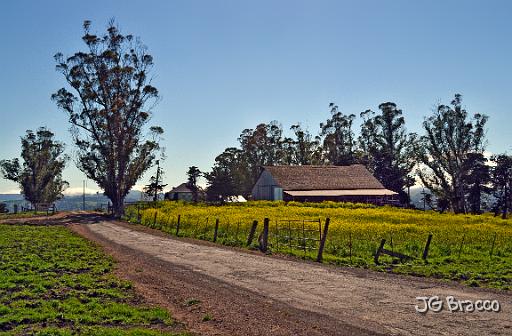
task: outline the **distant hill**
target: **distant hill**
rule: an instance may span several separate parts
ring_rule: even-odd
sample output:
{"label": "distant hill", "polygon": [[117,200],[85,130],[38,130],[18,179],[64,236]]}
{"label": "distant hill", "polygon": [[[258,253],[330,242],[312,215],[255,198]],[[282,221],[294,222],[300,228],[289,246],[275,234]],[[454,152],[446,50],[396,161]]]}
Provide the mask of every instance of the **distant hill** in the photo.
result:
{"label": "distant hill", "polygon": [[[64,198],[56,202],[57,209],[62,210],[82,210],[83,204],[82,195],[66,195]],[[97,208],[105,208],[109,202],[108,198],[101,194],[86,194],[85,202],[86,210],[93,210]],[[24,206],[28,206],[27,202],[24,200],[22,195],[18,194],[0,194],[0,202],[6,203],[10,211],[12,211],[14,204],[18,204],[19,207]],[[423,209],[422,194],[422,187],[413,187],[411,190],[411,202],[419,209]],[[126,202],[132,202],[141,200],[141,196],[142,192],[135,190],[130,192],[126,199]]]}
{"label": "distant hill", "polygon": [[[56,206],[58,210],[70,211],[75,210],[83,210],[83,195],[65,195],[64,198],[56,202]],[[85,210],[93,210],[99,208],[105,209],[109,203],[109,199],[102,194],[85,194]],[[22,195],[18,194],[0,194],[0,202],[6,203],[9,211],[13,211],[15,203],[21,208],[23,206],[27,207],[28,203],[24,199]],[[140,201],[142,192],[134,190],[129,193],[125,200],[127,202]]]}
{"label": "distant hill", "polygon": [[0,194],[0,202],[9,201],[23,200],[23,196],[19,194]]}

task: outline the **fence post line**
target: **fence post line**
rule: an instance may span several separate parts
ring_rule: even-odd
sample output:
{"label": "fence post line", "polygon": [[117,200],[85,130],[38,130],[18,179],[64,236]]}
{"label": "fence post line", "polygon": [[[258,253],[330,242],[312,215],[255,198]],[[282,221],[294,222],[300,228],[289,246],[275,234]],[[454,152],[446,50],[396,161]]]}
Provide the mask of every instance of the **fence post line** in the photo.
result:
{"label": "fence post line", "polygon": [[303,219],[302,224],[302,241],[304,253],[304,259],[306,259],[307,247],[307,242],[305,234],[305,222]]}
{"label": "fence post line", "polygon": [[260,237],[259,242],[259,248],[261,252],[267,252],[268,248],[268,244],[269,224],[269,218],[265,218],[264,221],[264,225],[263,230]]}
{"label": "fence post line", "polygon": [[350,230],[349,235],[349,248],[350,262],[352,265],[352,233]]}
{"label": "fence post line", "polygon": [[180,225],[181,215],[179,214],[178,216],[176,230],[176,236],[180,235],[179,234]]}
{"label": "fence post line", "polygon": [[427,240],[422,257],[423,260],[426,261],[428,261],[427,260],[429,249],[431,242],[433,236],[432,233],[430,233],[427,239]]}
{"label": "fence post line", "polygon": [[382,239],[379,247],[374,257],[374,261],[376,265],[379,265],[379,261],[378,260],[381,253],[384,247],[386,240],[387,239]]}
{"label": "fence post line", "polygon": [[258,221],[256,220],[254,220],[252,224],[250,232],[248,238],[247,242],[247,246],[250,246],[252,243],[252,239],[253,241],[254,237],[257,227]]}
{"label": "fence post line", "polygon": [[156,228],[156,224],[157,220],[158,210],[155,210],[154,221],[153,225],[154,223],[154,228]]}
{"label": "fence post line", "polygon": [[465,232],[464,232],[461,242],[460,247],[458,253],[458,259],[460,259],[461,253],[463,248],[465,237]]}
{"label": "fence post line", "polygon": [[171,231],[171,227],[172,229],[171,223],[171,219],[172,215],[171,213],[168,217],[167,221],[167,225],[169,230],[169,234]]}
{"label": "fence post line", "polygon": [[323,256],[323,252],[325,245],[326,240],[328,232],[329,222],[330,224],[330,218],[326,218],[325,224],[324,225],[324,229],[321,238],[316,261],[318,262],[322,262]]}
{"label": "fence post line", "polygon": [[279,251],[279,222],[280,221],[276,220],[276,227],[275,231],[276,229],[274,236],[275,234],[276,250],[277,251]]}
{"label": "fence post line", "polygon": [[240,223],[240,219],[237,224],[236,237],[236,241],[239,242],[239,237]]}
{"label": "fence post line", "polygon": [[218,231],[219,225],[219,218],[216,218],[214,233],[214,236],[213,241],[216,242],[217,240]]}
{"label": "fence post line", "polygon": [[492,259],[493,251],[495,246],[495,242],[497,237],[497,233],[495,232],[491,248],[490,252],[490,256]]}

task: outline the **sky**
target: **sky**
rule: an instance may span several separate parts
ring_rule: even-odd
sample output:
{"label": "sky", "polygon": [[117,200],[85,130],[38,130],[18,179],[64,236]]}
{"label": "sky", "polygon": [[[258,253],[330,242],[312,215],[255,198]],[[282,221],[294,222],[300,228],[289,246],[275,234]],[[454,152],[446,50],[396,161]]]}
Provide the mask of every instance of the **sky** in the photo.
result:
{"label": "sky", "polygon": [[[15,158],[20,154],[20,137],[28,130],[47,125],[65,143],[68,155],[75,155],[67,117],[50,99],[51,94],[67,84],[55,69],[54,54],[60,52],[68,56],[85,48],[81,39],[83,20],[92,20],[92,32],[103,33],[110,18],[115,19],[123,33],[140,37],[154,58],[153,84],[160,92],[161,100],[154,110],[150,125],[161,125],[165,131],[163,143],[167,157],[162,165],[169,188],[186,181],[186,169],[194,164],[204,171],[210,170],[216,156],[228,147],[237,145],[237,138],[243,129],[252,128],[262,122],[279,121],[286,130],[297,121],[316,135],[320,123],[329,117],[329,103],[335,102],[345,114],[357,114],[369,108],[375,110],[380,103],[393,100],[403,111],[408,130],[422,134],[421,124],[437,102],[448,104],[456,93],[462,93],[464,106],[471,113],[483,113],[489,116],[487,150],[493,153],[511,152],[512,61],[512,1],[383,1],[271,0],[93,1],[18,1],[2,1],[0,12],[0,29],[2,36],[0,55],[0,159]],[[70,184],[69,193],[81,191],[84,177],[71,160],[63,175]],[[0,180],[0,193],[17,192],[17,185],[12,182]],[[92,181],[87,181],[87,190],[92,192],[98,189]],[[146,174],[137,184],[144,185],[151,174]]]}

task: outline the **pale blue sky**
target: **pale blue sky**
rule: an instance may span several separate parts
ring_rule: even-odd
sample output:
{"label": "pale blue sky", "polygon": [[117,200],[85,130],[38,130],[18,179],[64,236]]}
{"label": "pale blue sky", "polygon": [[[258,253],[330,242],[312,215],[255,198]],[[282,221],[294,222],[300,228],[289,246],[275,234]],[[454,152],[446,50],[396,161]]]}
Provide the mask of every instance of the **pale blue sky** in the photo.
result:
{"label": "pale blue sky", "polygon": [[[509,110],[512,105],[512,20],[512,3],[508,1],[301,1],[294,0],[223,1],[2,1],[0,12],[1,49],[0,56],[0,112],[3,122],[0,126],[0,159],[18,156],[20,148],[19,137],[28,129],[46,125],[57,134],[57,138],[67,143],[68,152],[72,155],[73,147],[69,136],[67,118],[50,99],[51,94],[65,84],[54,68],[53,55],[60,50],[67,56],[82,48],[81,25],[85,18],[93,21],[93,30],[103,32],[109,18],[114,17],[123,31],[140,37],[155,58],[154,83],[163,98],[154,111],[153,123],[161,125],[166,131],[164,144],[168,158],[164,164],[167,182],[172,186],[184,182],[187,166],[195,165],[204,170],[210,169],[214,159],[225,147],[235,145],[242,129],[255,127],[257,123],[278,120],[286,128],[300,120],[313,133],[317,132],[319,123],[329,117],[328,104],[335,101],[345,113],[358,113],[368,108],[376,109],[380,102],[394,101],[403,109],[409,130],[420,132],[421,122],[437,101],[449,102],[455,93],[462,93],[467,110],[489,114],[488,150],[492,152],[512,151]],[[73,190],[81,187],[83,176],[72,164],[64,173]],[[15,189],[17,185],[1,180],[0,193]]]}

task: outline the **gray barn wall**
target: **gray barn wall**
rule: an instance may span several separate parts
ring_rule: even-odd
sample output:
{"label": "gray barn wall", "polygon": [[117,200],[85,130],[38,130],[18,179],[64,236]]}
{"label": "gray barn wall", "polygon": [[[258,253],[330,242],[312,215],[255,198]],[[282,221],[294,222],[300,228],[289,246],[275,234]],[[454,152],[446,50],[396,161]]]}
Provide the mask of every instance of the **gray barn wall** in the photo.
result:
{"label": "gray barn wall", "polygon": [[268,171],[264,170],[257,181],[252,190],[252,196],[254,200],[282,200],[282,190],[272,176]]}

